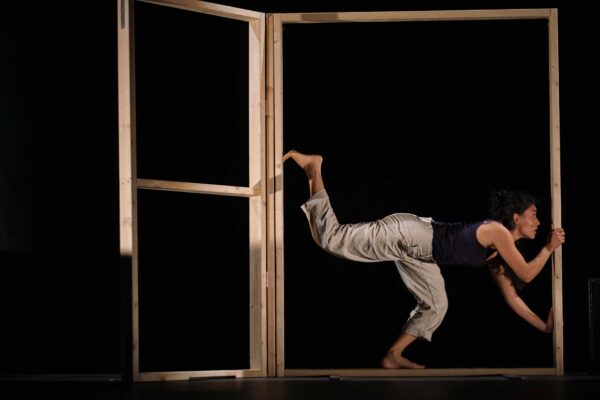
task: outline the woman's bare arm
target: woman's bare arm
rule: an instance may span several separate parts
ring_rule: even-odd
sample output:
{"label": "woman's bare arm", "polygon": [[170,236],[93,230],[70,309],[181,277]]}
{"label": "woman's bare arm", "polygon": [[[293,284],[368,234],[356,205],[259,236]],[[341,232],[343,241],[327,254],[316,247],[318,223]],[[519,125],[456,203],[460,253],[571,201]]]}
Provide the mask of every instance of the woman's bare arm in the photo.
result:
{"label": "woman's bare arm", "polygon": [[515,246],[514,239],[509,230],[499,223],[489,223],[481,232],[481,240],[484,245],[495,247],[503,259],[511,268],[519,278],[525,282],[530,282],[538,275],[545,265],[553,251],[564,242],[564,230],[560,229],[553,229],[546,245],[542,247],[537,256],[528,262],[524,258]]}
{"label": "woman's bare arm", "polygon": [[550,311],[547,321],[543,321],[539,316],[532,311],[517,293],[510,280],[501,272],[499,273],[490,267],[491,274],[507,304],[514,312],[534,327],[543,332],[550,332],[553,330],[554,324],[552,309]]}

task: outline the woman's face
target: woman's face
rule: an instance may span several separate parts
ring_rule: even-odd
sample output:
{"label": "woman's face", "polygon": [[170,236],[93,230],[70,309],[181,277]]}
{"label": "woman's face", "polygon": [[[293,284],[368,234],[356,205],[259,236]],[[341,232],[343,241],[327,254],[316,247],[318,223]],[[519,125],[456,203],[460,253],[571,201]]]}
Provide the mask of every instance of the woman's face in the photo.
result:
{"label": "woman's face", "polygon": [[534,239],[536,235],[540,222],[537,217],[537,208],[533,203],[521,214],[514,214],[513,219],[515,226],[515,230],[519,238],[523,238]]}

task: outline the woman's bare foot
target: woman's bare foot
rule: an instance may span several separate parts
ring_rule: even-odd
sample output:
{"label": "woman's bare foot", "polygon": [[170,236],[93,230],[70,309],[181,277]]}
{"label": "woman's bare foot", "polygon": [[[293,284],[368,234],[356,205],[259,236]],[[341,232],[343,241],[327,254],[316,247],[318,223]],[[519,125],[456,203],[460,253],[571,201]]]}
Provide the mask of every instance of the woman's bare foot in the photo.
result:
{"label": "woman's bare foot", "polygon": [[307,155],[299,152],[295,150],[291,150],[285,154],[283,158],[283,162],[290,158],[292,158],[309,176],[311,172],[319,171],[323,160],[322,156],[318,155]]}
{"label": "woman's bare foot", "polygon": [[386,369],[422,369],[426,366],[412,362],[406,358],[400,355],[395,357],[392,352],[388,352],[384,358],[382,362],[382,367]]}
{"label": "woman's bare foot", "polygon": [[309,191],[311,196],[324,189],[324,185],[321,174],[321,167],[323,160],[322,156],[318,155],[307,155],[294,150],[291,150],[285,154],[282,161],[284,162],[291,157],[305,172],[308,178],[309,184]]}

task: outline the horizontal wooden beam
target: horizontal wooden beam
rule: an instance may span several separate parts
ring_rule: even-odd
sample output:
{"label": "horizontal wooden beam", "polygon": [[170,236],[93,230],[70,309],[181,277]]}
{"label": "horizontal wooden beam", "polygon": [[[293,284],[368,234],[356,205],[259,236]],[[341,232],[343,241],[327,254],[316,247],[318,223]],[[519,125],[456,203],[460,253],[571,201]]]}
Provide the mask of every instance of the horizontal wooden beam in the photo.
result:
{"label": "horizontal wooden beam", "polygon": [[138,381],[143,381],[147,382],[156,381],[172,381],[191,380],[195,378],[229,377],[244,378],[251,378],[264,376],[264,373],[260,370],[248,369],[250,370],[212,370],[206,371],[164,372],[139,372]]}
{"label": "horizontal wooden beam", "polygon": [[551,13],[551,9],[507,9],[505,10],[457,10],[435,11],[408,11],[354,12],[306,13],[286,13],[278,14],[281,18],[282,23],[313,23],[336,22],[371,22],[414,21],[432,21],[455,20],[488,20],[511,19],[548,19]]}
{"label": "horizontal wooden beam", "polygon": [[419,369],[377,369],[287,369],[283,372],[285,377],[320,376],[361,377],[403,377],[436,376],[489,376],[493,375],[546,376],[553,376],[557,374],[556,368],[479,368]]}
{"label": "horizontal wooden beam", "polygon": [[261,13],[239,8],[212,3],[198,0],[137,0],[143,2],[191,11],[232,19],[245,21],[247,22],[259,20],[262,14]]}
{"label": "horizontal wooden beam", "polygon": [[234,186],[206,184],[183,182],[157,180],[141,179],[137,179],[137,188],[140,189],[172,191],[191,193],[241,197],[249,197],[260,196],[260,184],[253,188]]}

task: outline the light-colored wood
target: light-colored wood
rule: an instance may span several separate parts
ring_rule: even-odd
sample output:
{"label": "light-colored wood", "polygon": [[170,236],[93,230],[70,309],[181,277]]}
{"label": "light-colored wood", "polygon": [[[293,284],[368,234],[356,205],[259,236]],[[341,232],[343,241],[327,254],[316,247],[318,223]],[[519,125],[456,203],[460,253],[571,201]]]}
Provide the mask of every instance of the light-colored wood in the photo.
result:
{"label": "light-colored wood", "polygon": [[274,151],[275,171],[275,179],[274,183],[275,191],[275,273],[277,313],[277,375],[283,376],[285,368],[285,322],[284,311],[285,307],[284,284],[285,271],[284,266],[283,230],[284,223],[283,212],[284,208],[283,193],[283,71],[283,27],[281,21],[281,15],[275,14],[273,20],[273,51],[274,57],[273,72],[273,91],[275,103],[274,117],[275,121],[275,147]]}
{"label": "light-colored wood", "polygon": [[245,187],[221,185],[208,184],[184,182],[157,180],[145,179],[137,179],[137,187],[141,189],[171,191],[190,193],[240,197],[253,197],[260,196],[261,192],[261,188],[259,184],[257,184],[253,187]]}
{"label": "light-colored wood", "polygon": [[[121,10],[123,0],[117,0],[119,9],[118,48],[118,83],[119,119],[119,167],[120,189],[120,250],[121,256],[131,256],[133,249],[132,209],[133,201],[133,161],[134,153],[132,147],[132,100],[133,92],[130,77],[131,70],[130,49],[130,36],[128,18],[128,7],[127,14],[123,16]],[[125,28],[121,28],[121,19],[125,19]]]}
{"label": "light-colored wood", "polygon": [[479,376],[502,375],[538,376],[555,375],[555,368],[469,368],[447,369],[429,369],[424,369],[289,369],[285,370],[285,377],[291,377],[312,376],[310,377],[323,376],[352,377],[415,377],[448,376]]}
{"label": "light-colored wood", "polygon": [[139,369],[139,330],[138,307],[138,268],[137,245],[137,192],[135,184],[136,178],[135,133],[135,102],[133,37],[134,33],[132,0],[117,0],[118,12],[118,90],[119,112],[119,156],[120,206],[120,255],[122,259],[131,259],[132,305],[132,326],[133,364],[132,379],[137,380]]}
{"label": "light-colored wood", "polygon": [[249,225],[250,311],[250,369],[262,371],[263,376],[267,375],[266,364],[267,349],[266,332],[266,227],[265,221],[266,215],[266,178],[265,165],[265,76],[264,65],[265,19],[263,15],[259,20],[249,22],[249,67],[249,98],[249,187],[260,188],[261,196],[254,196],[249,199]]}
{"label": "light-colored wood", "polygon": [[274,158],[275,222],[276,304],[276,320],[277,376],[303,376],[326,375],[351,376],[458,376],[500,374],[539,375],[562,375],[564,370],[563,362],[562,279],[561,248],[557,249],[553,257],[553,300],[556,323],[554,336],[555,356],[555,368],[452,369],[400,370],[366,369],[322,370],[314,369],[285,369],[284,293],[283,198],[283,185],[281,159],[283,152],[283,108],[282,77],[283,65],[282,32],[284,23],[374,22],[409,21],[445,21],[531,19],[545,19],[550,21],[550,39],[551,143],[553,220],[555,225],[560,224],[560,158],[558,106],[558,37],[556,19],[556,9],[511,9],[505,10],[410,11],[390,12],[299,13],[281,14],[273,15],[273,34],[271,39],[274,50],[274,70],[273,91],[268,92],[274,99]]}
{"label": "light-colored wood", "polygon": [[273,64],[274,59],[273,56],[273,14],[267,15],[266,38],[266,80],[267,84],[266,93],[266,122],[267,144],[267,234],[267,308],[268,314],[267,337],[268,344],[267,365],[267,375],[273,377],[277,375],[276,365],[277,361],[276,312],[276,293],[277,287],[275,279],[275,267],[276,269],[275,251],[276,247],[275,242],[275,154],[274,152],[275,144],[274,105],[273,82],[274,77]]}
{"label": "light-colored wood", "polygon": [[290,13],[280,14],[282,23],[321,23],[344,22],[378,22],[401,21],[436,21],[459,20],[488,20],[511,19],[545,19],[549,17],[550,13],[550,9],[508,9],[504,10],[457,10],[435,11],[393,11],[371,12],[351,12],[329,13]]}
{"label": "light-colored wood", "polygon": [[[552,221],[555,226],[562,226],[561,217],[560,140],[559,94],[558,49],[558,18],[556,9],[552,9],[549,21],[549,57],[550,99],[550,111],[551,183]],[[554,348],[554,363],[558,375],[564,375],[563,342],[563,318],[562,273],[562,248],[560,247],[554,251],[552,259],[552,276],[553,308],[555,323],[553,336]]]}
{"label": "light-colored wood", "polygon": [[[249,369],[243,370],[145,372],[139,372],[139,352],[138,348],[139,326],[137,307],[138,288],[137,263],[134,256],[135,274],[133,289],[135,294],[134,311],[134,341],[135,345],[134,358],[134,381],[180,380],[197,378],[233,376],[238,377],[259,377],[267,375],[267,313],[266,309],[267,285],[266,255],[267,250],[266,215],[267,211],[266,174],[265,96],[265,14],[200,1],[184,0],[153,0],[145,2],[178,8],[231,19],[241,20],[248,23],[248,51],[249,55],[248,68],[249,86],[248,90],[249,112],[249,128],[248,132],[249,144],[249,187],[144,179],[135,179],[135,174],[129,180],[134,192],[138,189],[170,191],[211,195],[244,197],[248,198],[249,216],[249,304],[250,338]],[[137,251],[136,234],[134,229],[133,242],[130,246],[135,256]],[[133,140],[128,152],[135,155],[135,146]],[[128,57],[134,54],[132,48],[124,50]],[[135,169],[135,158],[130,163]],[[133,68],[126,71],[133,74]]]}
{"label": "light-colored wood", "polygon": [[252,378],[261,377],[264,375],[262,370],[255,370],[250,369],[246,370],[216,370],[185,372],[173,371],[175,372],[140,372],[138,381],[146,382],[159,381],[171,381],[192,380],[196,378],[226,377],[247,378]]}
{"label": "light-colored wood", "polygon": [[276,301],[276,328],[277,364],[276,368],[278,376],[283,376],[285,367],[284,336],[285,332],[284,311],[284,211],[283,184],[283,167],[282,163],[283,149],[283,59],[281,14],[274,14],[273,19],[273,53],[274,57],[273,74],[274,124],[275,131],[274,156],[275,223],[275,257]]}
{"label": "light-colored wood", "polygon": [[191,11],[222,17],[249,22],[252,21],[258,21],[262,18],[263,14],[249,10],[228,6],[203,1],[195,0],[137,0],[139,1]]}

